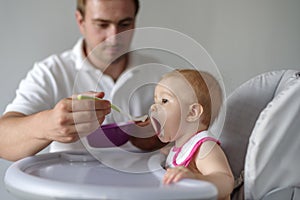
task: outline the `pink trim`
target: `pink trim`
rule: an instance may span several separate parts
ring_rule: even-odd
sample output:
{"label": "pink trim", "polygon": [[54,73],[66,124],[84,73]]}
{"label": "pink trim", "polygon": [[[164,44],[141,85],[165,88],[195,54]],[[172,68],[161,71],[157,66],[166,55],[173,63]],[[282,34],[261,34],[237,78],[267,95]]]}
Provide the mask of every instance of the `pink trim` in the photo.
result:
{"label": "pink trim", "polygon": [[182,163],[178,164],[176,161],[177,158],[179,153],[180,153],[181,149],[182,148],[178,148],[178,150],[175,154],[173,158],[173,162],[172,162],[174,166],[183,166],[187,167],[192,159],[194,155],[203,143],[204,142],[209,141],[213,141],[217,143],[219,146],[220,144],[220,142],[214,138],[210,137],[207,137],[203,138],[196,143],[191,151],[189,155]]}
{"label": "pink trim", "polygon": [[175,147],[175,145],[172,149],[173,153],[174,152],[180,151],[182,147]]}

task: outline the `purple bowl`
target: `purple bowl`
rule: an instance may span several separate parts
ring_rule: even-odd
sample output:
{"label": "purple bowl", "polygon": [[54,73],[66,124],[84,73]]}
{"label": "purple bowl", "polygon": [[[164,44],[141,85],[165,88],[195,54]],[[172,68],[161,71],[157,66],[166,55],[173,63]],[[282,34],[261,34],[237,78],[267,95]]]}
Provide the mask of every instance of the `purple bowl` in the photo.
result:
{"label": "purple bowl", "polygon": [[95,148],[99,148],[112,147],[119,146],[125,144],[129,139],[129,135],[125,132],[129,132],[125,130],[127,130],[133,125],[135,124],[131,123],[125,123],[121,124],[111,123],[113,124],[109,124],[103,125],[93,132],[87,136],[87,140],[90,146]]}

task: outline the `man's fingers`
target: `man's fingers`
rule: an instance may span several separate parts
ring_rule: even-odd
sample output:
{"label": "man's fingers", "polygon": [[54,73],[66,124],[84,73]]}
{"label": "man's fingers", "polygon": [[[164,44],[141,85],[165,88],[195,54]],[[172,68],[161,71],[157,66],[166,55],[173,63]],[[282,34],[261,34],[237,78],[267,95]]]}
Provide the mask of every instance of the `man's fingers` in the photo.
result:
{"label": "man's fingers", "polygon": [[109,110],[111,109],[111,105],[109,101],[107,100],[90,100],[84,99],[86,100],[81,100],[73,99],[71,103],[72,107],[72,111],[74,112],[78,111],[82,111],[99,110]]}
{"label": "man's fingers", "polygon": [[90,91],[86,92],[78,94],[74,94],[70,97],[73,99],[77,99],[77,96],[80,95],[93,96],[98,98],[102,98],[106,95],[105,94],[104,92],[99,92]]}
{"label": "man's fingers", "polygon": [[110,110],[99,110],[95,111],[84,111],[76,112],[72,113],[73,120],[73,124],[77,124],[86,123],[94,121],[102,122],[104,119],[106,115],[110,113]]}
{"label": "man's fingers", "polygon": [[74,125],[78,134],[80,135],[78,136],[83,136],[83,137],[91,133],[96,130],[96,129],[100,127],[100,123],[97,121],[91,121],[93,122],[84,123],[76,124]]}

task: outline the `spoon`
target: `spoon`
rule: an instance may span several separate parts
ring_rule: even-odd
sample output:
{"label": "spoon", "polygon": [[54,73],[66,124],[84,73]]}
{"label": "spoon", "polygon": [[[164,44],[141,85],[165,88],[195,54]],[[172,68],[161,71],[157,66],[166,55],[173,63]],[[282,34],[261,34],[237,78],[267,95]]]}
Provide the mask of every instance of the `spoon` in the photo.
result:
{"label": "spoon", "polygon": [[[113,104],[111,104],[111,108],[116,111],[128,117],[133,121],[140,121],[145,122],[148,117],[148,115],[144,115],[139,117],[135,117],[126,112],[125,112],[120,108],[117,106]],[[97,97],[84,95],[78,95],[77,98],[79,100],[89,99],[90,100],[102,100],[102,99]]]}

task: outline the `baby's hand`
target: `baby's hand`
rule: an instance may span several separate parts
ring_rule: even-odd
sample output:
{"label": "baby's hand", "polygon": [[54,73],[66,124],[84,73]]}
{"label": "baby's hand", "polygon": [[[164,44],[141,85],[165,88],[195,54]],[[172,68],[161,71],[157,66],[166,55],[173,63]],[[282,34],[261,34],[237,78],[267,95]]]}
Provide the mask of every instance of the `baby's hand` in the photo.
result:
{"label": "baby's hand", "polygon": [[168,184],[172,183],[177,182],[182,179],[187,178],[193,178],[195,177],[194,173],[187,168],[183,166],[178,166],[180,167],[168,168],[166,173],[163,178],[163,182],[164,184]]}

